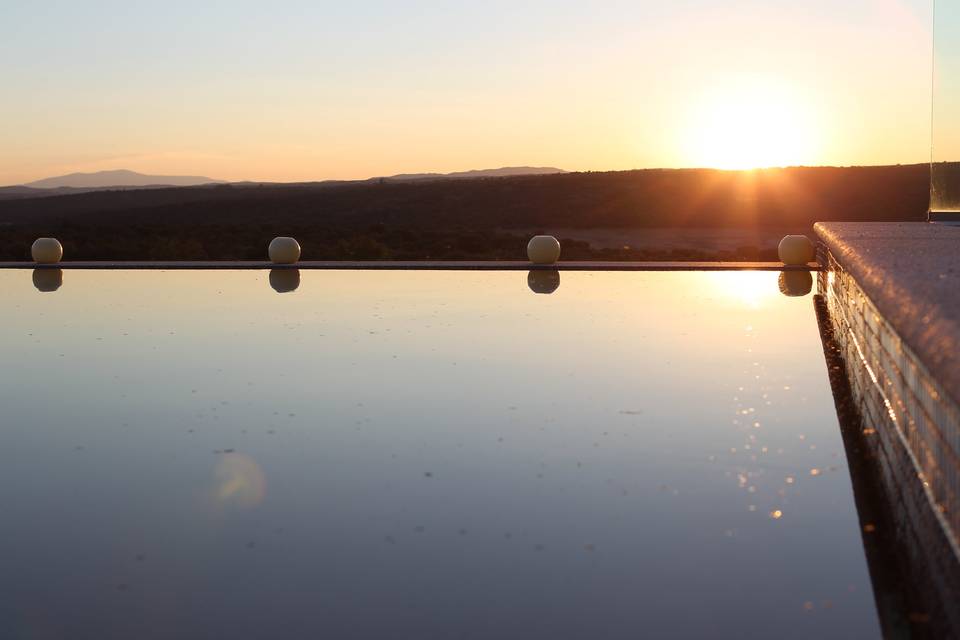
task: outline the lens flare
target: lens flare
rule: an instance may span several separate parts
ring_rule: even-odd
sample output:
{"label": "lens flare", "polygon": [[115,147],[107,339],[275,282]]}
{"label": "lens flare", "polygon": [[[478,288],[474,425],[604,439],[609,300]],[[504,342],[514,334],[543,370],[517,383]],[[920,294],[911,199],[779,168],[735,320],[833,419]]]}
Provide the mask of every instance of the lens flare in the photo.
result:
{"label": "lens flare", "polygon": [[215,479],[214,498],[216,503],[221,506],[233,506],[241,508],[252,508],[258,506],[266,496],[266,478],[258,464],[250,456],[240,453],[223,454],[214,471]]}

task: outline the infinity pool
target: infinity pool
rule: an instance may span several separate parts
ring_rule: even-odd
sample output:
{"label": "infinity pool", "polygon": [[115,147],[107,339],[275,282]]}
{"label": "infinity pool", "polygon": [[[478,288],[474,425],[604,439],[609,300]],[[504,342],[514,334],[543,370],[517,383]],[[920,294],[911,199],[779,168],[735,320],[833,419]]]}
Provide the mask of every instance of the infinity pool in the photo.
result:
{"label": "infinity pool", "polygon": [[448,638],[869,637],[880,634],[858,519],[811,296],[784,297],[775,272],[674,273],[567,272],[551,274],[510,272],[302,271],[298,281],[289,273],[257,271],[64,271],[62,285],[27,271],[0,271],[5,308],[0,385],[0,499],[3,505],[0,637]]}

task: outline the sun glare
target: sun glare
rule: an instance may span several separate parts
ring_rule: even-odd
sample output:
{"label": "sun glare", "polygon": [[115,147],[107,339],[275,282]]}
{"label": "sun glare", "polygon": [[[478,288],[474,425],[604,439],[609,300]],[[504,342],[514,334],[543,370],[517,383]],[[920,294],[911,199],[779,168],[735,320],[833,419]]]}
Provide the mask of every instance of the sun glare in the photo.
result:
{"label": "sun glare", "polygon": [[719,294],[730,303],[738,307],[745,307],[753,309],[761,308],[770,298],[776,298],[779,294],[776,275],[769,272],[753,271],[743,271],[741,272],[713,272],[709,273],[705,283],[711,292]]}
{"label": "sun glare", "polygon": [[726,169],[745,169],[816,164],[819,130],[812,111],[796,93],[774,81],[762,78],[751,78],[728,83],[718,89],[706,93],[693,109],[689,121],[687,147],[688,165]]}

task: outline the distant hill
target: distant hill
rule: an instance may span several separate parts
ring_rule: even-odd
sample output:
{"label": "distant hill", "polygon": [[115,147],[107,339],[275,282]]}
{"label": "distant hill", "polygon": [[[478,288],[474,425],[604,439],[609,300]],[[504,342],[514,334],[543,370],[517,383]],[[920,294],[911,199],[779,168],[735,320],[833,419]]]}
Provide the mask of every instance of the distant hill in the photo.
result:
{"label": "distant hill", "polygon": [[6,187],[0,187],[0,199],[15,198],[27,198],[42,197],[46,191],[23,186],[8,186]]}
{"label": "distant hill", "polygon": [[98,189],[116,187],[189,186],[218,183],[222,181],[202,176],[175,176],[147,175],[127,170],[111,170],[89,173],[75,173],[67,175],[43,179],[22,185],[29,188],[42,189],[72,188],[77,189]]}
{"label": "distant hill", "polygon": [[125,225],[154,224],[189,227],[204,224],[299,226],[336,224],[363,225],[380,224],[428,228],[585,228],[810,226],[814,221],[924,220],[929,198],[929,164],[859,167],[802,167],[748,171],[727,171],[708,169],[664,169],[515,176],[486,180],[453,180],[365,181],[286,184],[222,184],[177,188],[99,190],[56,197],[0,200],[0,225],[64,223]]}
{"label": "distant hill", "polygon": [[563,169],[552,167],[535,167],[523,166],[521,167],[506,167],[495,169],[473,170],[443,174],[439,173],[401,174],[391,176],[385,179],[397,181],[431,180],[440,179],[462,179],[520,176],[539,175],[550,175],[566,173]]}
{"label": "distant hill", "polygon": [[[776,244],[768,239],[782,233],[810,233],[813,221],[892,221],[925,220],[929,197],[930,166],[921,164],[877,167],[801,167],[747,171],[692,169],[526,175],[476,179],[375,180],[300,184],[220,184],[203,186],[98,190],[55,197],[0,198],[0,260],[27,259],[33,239],[49,235],[60,238],[70,259],[261,259],[268,242],[277,235],[292,235],[302,242],[305,259],[515,259],[522,256],[531,233],[553,233],[562,239],[565,259],[658,260],[776,260]],[[749,231],[741,245],[723,251],[662,241],[658,248],[639,247],[631,240],[647,229],[701,230],[709,229]],[[600,232],[623,243],[591,244]]]}
{"label": "distant hill", "polygon": [[447,173],[399,174],[394,176],[370,178],[365,180],[331,180],[292,183],[245,181],[231,183],[202,176],[171,176],[147,175],[127,170],[115,170],[90,173],[77,173],[44,179],[22,185],[0,187],[0,200],[13,200],[78,194],[106,190],[114,191],[136,189],[150,189],[180,187],[199,187],[228,184],[238,187],[288,187],[292,188],[321,187],[356,184],[391,182],[409,182],[460,179],[501,178],[563,174],[564,170],[552,167],[532,167],[522,166]]}
{"label": "distant hill", "polygon": [[402,174],[375,177],[357,180],[328,180],[305,182],[279,182],[245,181],[229,183],[234,186],[243,187],[312,187],[323,186],[356,185],[368,183],[399,182],[432,181],[459,179],[505,178],[523,176],[538,176],[562,174],[567,173],[565,170],[553,167],[538,167],[520,166],[446,173],[424,173]]}
{"label": "distant hill", "polygon": [[0,200],[47,198],[57,196],[74,195],[98,191],[108,191],[131,190],[158,188],[177,188],[171,185],[147,185],[145,186],[125,186],[91,187],[86,188],[72,187],[39,188],[23,186],[14,186],[0,187]]}

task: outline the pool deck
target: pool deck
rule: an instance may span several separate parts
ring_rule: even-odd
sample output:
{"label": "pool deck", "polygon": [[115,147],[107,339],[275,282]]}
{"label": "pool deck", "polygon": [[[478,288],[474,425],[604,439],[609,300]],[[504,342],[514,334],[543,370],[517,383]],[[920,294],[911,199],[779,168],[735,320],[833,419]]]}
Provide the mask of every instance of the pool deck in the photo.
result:
{"label": "pool deck", "polygon": [[823,245],[831,252],[838,264],[853,277],[884,318],[956,402],[960,401],[960,228],[923,222],[893,223],[825,223],[816,223],[815,231]]}
{"label": "pool deck", "polygon": [[31,262],[0,262],[0,269],[58,268],[63,269],[155,269],[160,270],[189,269],[306,269],[329,270],[456,270],[501,271],[553,270],[564,271],[727,271],[748,270],[771,271],[810,271],[819,269],[817,262],[802,266],[786,266],[778,262],[612,262],[590,261],[562,261],[552,265],[535,265],[525,261],[302,261],[292,265],[278,265],[265,261],[66,261],[57,264],[41,265]]}

